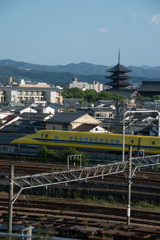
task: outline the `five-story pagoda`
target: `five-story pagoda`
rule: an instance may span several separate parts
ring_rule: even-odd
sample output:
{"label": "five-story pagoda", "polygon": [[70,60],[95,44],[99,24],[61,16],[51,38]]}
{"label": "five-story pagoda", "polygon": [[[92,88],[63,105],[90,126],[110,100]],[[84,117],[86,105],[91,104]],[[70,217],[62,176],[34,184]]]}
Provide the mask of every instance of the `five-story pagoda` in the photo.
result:
{"label": "five-story pagoda", "polygon": [[109,72],[114,73],[110,76],[105,77],[113,80],[113,81],[109,83],[106,83],[106,85],[109,85],[113,87],[113,89],[124,89],[128,86],[131,85],[133,85],[125,81],[128,79],[133,78],[131,77],[126,75],[125,73],[133,71],[131,70],[126,68],[120,64],[120,52],[119,50],[118,64],[114,67],[110,69],[107,70],[107,72]]}

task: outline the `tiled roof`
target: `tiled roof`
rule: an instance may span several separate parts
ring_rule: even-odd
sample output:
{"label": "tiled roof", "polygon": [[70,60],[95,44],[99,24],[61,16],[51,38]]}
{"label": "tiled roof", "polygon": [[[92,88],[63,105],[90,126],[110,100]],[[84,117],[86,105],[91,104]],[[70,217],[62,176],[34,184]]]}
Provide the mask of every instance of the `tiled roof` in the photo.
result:
{"label": "tiled roof", "polygon": [[62,112],[64,113],[59,113],[47,120],[46,122],[59,123],[68,123],[72,122],[81,117],[85,115],[87,113],[72,112],[74,113],[66,113]]}
{"label": "tiled roof", "polygon": [[14,112],[17,113],[18,113],[23,110],[28,108],[29,107],[25,107],[21,106],[22,107],[17,107]]}
{"label": "tiled roof", "polygon": [[52,108],[54,106],[58,108],[59,109],[64,108],[64,105],[63,105],[59,103],[52,103],[47,106]]}
{"label": "tiled roof", "polygon": [[143,92],[141,91],[147,92],[145,91],[154,92],[152,91],[156,92],[154,91],[159,92],[160,92],[160,82],[158,81],[143,81],[141,86],[136,90],[139,92]]}
{"label": "tiled roof", "polygon": [[79,100],[82,100],[79,98],[75,99],[77,98],[63,98],[63,104],[66,105],[71,105],[73,108],[75,105],[79,105]]}
{"label": "tiled roof", "polygon": [[96,111],[107,112],[113,112],[113,109],[109,107],[91,107],[89,108],[91,111],[98,112]]}
{"label": "tiled roof", "polygon": [[36,119],[40,118],[44,118],[52,114],[48,113],[34,113],[30,112],[32,113],[28,112],[24,112],[26,113],[22,113],[20,116],[20,117],[25,118],[30,118],[28,117],[34,118],[38,118]]}
{"label": "tiled roof", "polygon": [[126,68],[120,64],[119,63],[114,67],[112,68],[107,70],[107,72],[131,72],[132,70]]}
{"label": "tiled roof", "polygon": [[133,89],[106,89],[108,90],[104,90],[108,93],[116,93],[121,95],[127,98],[129,98],[135,93],[136,93],[137,90]]}
{"label": "tiled roof", "polygon": [[34,107],[34,110],[40,111],[44,109],[46,107],[42,106],[36,106],[38,107]]}
{"label": "tiled roof", "polygon": [[72,131],[89,131],[98,126],[98,124],[81,124],[81,125],[73,129]]}
{"label": "tiled roof", "polygon": [[0,129],[0,132],[5,132],[14,133],[18,133],[16,132],[21,133],[32,134],[36,132],[34,131],[37,131],[45,129],[45,128],[41,126],[27,125],[29,126],[17,125],[11,124],[4,127],[5,128]]}
{"label": "tiled roof", "polygon": [[[8,123],[18,117],[13,115],[9,115],[4,118],[0,120],[4,123],[0,123],[0,127],[1,127]],[[4,121],[6,122],[3,122]]]}

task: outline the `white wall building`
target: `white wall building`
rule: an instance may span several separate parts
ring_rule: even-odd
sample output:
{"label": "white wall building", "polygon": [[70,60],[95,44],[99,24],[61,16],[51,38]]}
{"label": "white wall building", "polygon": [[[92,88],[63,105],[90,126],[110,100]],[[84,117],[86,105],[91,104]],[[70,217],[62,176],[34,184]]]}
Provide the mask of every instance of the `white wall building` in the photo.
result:
{"label": "white wall building", "polygon": [[92,83],[84,82],[78,82],[78,79],[77,78],[73,78],[73,81],[71,82],[55,82],[55,86],[59,86],[65,89],[66,88],[74,88],[76,87],[82,89],[84,91],[88,89],[95,90],[96,92],[103,91],[103,84],[102,84],[98,82],[96,83],[94,80]]}
{"label": "white wall building", "polygon": [[43,104],[48,103],[63,103],[63,98],[61,95],[61,90],[57,88],[49,87],[42,87],[40,84],[40,87],[37,85],[32,86],[32,88],[29,84],[26,88],[27,84],[25,87],[15,86],[0,86],[0,102],[7,102],[7,103],[11,101],[18,102],[31,102]]}

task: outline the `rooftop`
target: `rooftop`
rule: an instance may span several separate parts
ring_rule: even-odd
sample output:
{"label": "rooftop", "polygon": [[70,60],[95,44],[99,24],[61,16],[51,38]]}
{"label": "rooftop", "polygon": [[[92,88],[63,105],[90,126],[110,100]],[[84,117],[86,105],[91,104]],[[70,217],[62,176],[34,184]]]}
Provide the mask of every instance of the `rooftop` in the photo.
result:
{"label": "rooftop", "polygon": [[98,126],[98,124],[82,124],[74,129],[72,130],[75,131],[89,131]]}
{"label": "rooftop", "polygon": [[59,113],[47,120],[46,122],[59,123],[59,122],[64,123],[68,123],[72,122],[81,117],[85,115],[87,113],[76,112],[70,113],[66,113],[62,112],[64,113]]}
{"label": "rooftop", "polygon": [[111,93],[116,93],[121,95],[127,98],[130,98],[133,94],[137,92],[137,90],[133,89],[109,89],[105,90],[106,92]]}
{"label": "rooftop", "polygon": [[31,87],[27,87],[11,86],[0,86],[0,90],[9,90],[18,91],[16,90],[21,91],[49,91],[47,92],[54,91],[59,92],[62,91],[58,88],[50,87],[51,88],[47,87],[33,87],[35,88]]}
{"label": "rooftop", "polygon": [[107,72],[122,72],[123,73],[127,72],[131,72],[132,70],[126,68],[119,63],[117,65],[112,68],[107,70]]}
{"label": "rooftop", "polygon": [[147,92],[147,91],[152,92],[156,92],[154,91],[159,92],[160,92],[160,82],[158,81],[143,81],[141,86],[136,90],[140,92],[142,91]]}

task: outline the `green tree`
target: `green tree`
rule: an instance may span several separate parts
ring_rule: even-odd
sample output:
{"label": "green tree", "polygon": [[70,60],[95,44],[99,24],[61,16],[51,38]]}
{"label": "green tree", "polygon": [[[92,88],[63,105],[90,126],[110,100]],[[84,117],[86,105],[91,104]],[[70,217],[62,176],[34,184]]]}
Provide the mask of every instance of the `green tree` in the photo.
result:
{"label": "green tree", "polygon": [[[67,160],[67,156],[72,155],[77,155],[82,154],[82,162],[83,164],[87,163],[88,159],[89,156],[86,154],[82,152],[77,151],[76,148],[68,148],[64,150],[62,156],[61,156],[63,160]],[[75,160],[78,162],[79,162],[79,159]]]}
{"label": "green tree", "polygon": [[99,100],[109,100],[122,101],[126,99],[124,96],[120,95],[115,93],[116,94],[105,92],[107,91],[102,91],[98,93],[94,90],[90,90],[82,91],[81,89],[77,88],[73,88],[69,89],[64,89],[62,93],[62,96],[65,98],[81,98],[80,102],[88,101],[86,102],[90,103],[94,103]]}
{"label": "green tree", "polygon": [[61,160],[61,156],[60,156],[59,152],[52,149],[48,149],[47,147],[43,146],[41,146],[38,157],[42,159],[44,161],[48,161],[46,162],[50,161],[54,161]]}
{"label": "green tree", "polygon": [[154,95],[153,98],[155,100],[160,100],[160,95]]}

